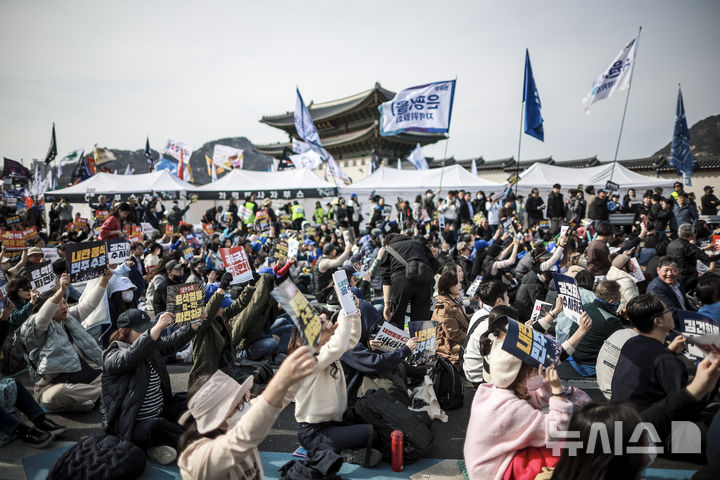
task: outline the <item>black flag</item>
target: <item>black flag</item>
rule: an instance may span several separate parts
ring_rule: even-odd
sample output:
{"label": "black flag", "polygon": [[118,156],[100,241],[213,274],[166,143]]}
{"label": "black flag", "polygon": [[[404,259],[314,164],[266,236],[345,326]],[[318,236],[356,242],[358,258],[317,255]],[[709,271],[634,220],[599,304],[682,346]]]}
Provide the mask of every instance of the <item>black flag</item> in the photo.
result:
{"label": "black flag", "polygon": [[56,136],[55,131],[55,126],[53,122],[51,141],[45,160],[45,163],[48,164],[52,162],[56,158],[57,154]]}
{"label": "black flag", "polygon": [[153,166],[152,151],[150,147],[149,141],[149,137],[147,137],[146,140],[146,144],[144,152],[144,156],[146,157],[148,164],[149,168],[149,172],[153,170]]}

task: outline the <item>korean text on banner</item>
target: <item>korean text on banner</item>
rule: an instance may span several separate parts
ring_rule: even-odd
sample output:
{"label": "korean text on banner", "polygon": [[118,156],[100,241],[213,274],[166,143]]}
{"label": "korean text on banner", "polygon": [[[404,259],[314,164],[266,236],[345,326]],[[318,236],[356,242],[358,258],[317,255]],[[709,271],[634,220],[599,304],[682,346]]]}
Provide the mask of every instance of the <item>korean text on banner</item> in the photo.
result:
{"label": "korean text on banner", "polygon": [[253,277],[249,262],[245,251],[243,247],[234,247],[230,248],[221,248],[219,250],[225,270],[233,275],[232,284],[236,284],[249,282]]}
{"label": "korean text on banner", "polygon": [[107,241],[107,247],[108,265],[117,265],[122,263],[126,260],[130,258],[130,242],[122,239],[116,239]]}
{"label": "korean text on banner", "polygon": [[53,248],[42,248],[43,253],[43,257],[44,259],[52,262],[61,258],[58,252],[56,247],[51,247]]}
{"label": "korean text on banner", "polygon": [[380,124],[381,137],[399,134],[408,131],[443,133],[449,132],[456,80],[433,83],[409,88],[396,94],[393,99],[378,106],[381,115]]}
{"label": "korean text on banner", "polygon": [[98,277],[102,275],[107,265],[106,244],[102,241],[95,242],[85,242],[66,245],[66,265],[71,283],[79,282]]}
{"label": "korean text on banner", "polygon": [[483,277],[482,275],[478,275],[472,283],[468,288],[466,293],[468,297],[470,297],[474,296],[482,281]]}
{"label": "korean text on banner", "polygon": [[167,287],[167,311],[174,313],[175,317],[175,323],[185,323],[200,320],[203,306],[203,292],[198,283],[188,283],[177,285],[171,285]]}
{"label": "korean text on banner", "polygon": [[41,294],[48,292],[53,290],[56,284],[56,276],[53,269],[51,261],[47,261],[42,263],[34,265],[29,269],[29,273],[31,281],[31,288],[36,289]]}
{"label": "korean text on banner", "polygon": [[387,322],[384,322],[379,331],[375,337],[375,341],[380,341],[381,345],[378,349],[384,352],[390,352],[402,347],[409,341],[410,337],[405,331],[398,328]]}
{"label": "korean text on banner", "polygon": [[350,285],[345,270],[343,269],[334,272],[332,276],[334,282],[334,286],[340,305],[347,314],[357,313],[358,309],[355,303],[354,296],[350,289]]}
{"label": "korean text on banner", "polygon": [[26,241],[21,232],[15,231],[5,231],[2,235],[2,242],[4,247],[6,251],[21,251],[26,249]]}
{"label": "korean text on banner", "polygon": [[288,240],[287,258],[296,258],[298,257],[299,249],[299,241],[296,239],[292,238]]}
{"label": "korean text on banner", "polygon": [[536,367],[541,364],[546,367],[556,365],[560,362],[560,358],[562,351],[562,346],[553,340],[553,339],[530,327],[520,323],[512,319],[508,319],[507,332],[502,345],[502,349],[526,363]]}
{"label": "korean text on banner", "polygon": [[309,304],[304,295],[300,292],[292,281],[288,279],[282,283],[271,292],[272,297],[285,309],[302,334],[305,342],[314,352],[318,349],[322,327],[321,320]]}
{"label": "korean text on banner", "polygon": [[580,318],[584,312],[580,296],[578,287],[574,278],[564,275],[553,273],[553,276],[558,294],[562,298],[563,306],[563,312],[576,323],[580,323]]}
{"label": "korean text on banner", "polygon": [[288,244],[284,242],[279,242],[274,246],[273,257],[278,260],[283,260],[288,258]]}
{"label": "korean text on banner", "polygon": [[720,324],[708,317],[696,312],[678,310],[678,318],[680,322],[683,335],[688,339],[687,346],[687,356],[693,359],[698,359],[703,358],[706,354],[707,349],[700,346],[693,341],[695,335],[716,335],[720,334]]}
{"label": "korean text on banner", "polygon": [[409,360],[412,365],[417,365],[426,364],[435,360],[436,358],[437,321],[409,321],[408,326],[410,336],[415,337],[418,342],[418,346],[411,356]]}
{"label": "korean text on banner", "polygon": [[545,316],[552,310],[553,306],[552,304],[536,299],[531,315],[530,320],[534,323]]}

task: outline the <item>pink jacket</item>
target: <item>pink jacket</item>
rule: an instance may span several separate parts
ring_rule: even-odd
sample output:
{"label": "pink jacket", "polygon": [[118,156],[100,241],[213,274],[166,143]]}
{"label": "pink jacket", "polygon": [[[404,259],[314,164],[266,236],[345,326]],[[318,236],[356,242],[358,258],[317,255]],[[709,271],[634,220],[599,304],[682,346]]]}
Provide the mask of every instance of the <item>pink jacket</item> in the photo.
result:
{"label": "pink jacket", "polygon": [[567,430],[574,406],[568,401],[558,397],[549,397],[549,412],[546,414],[537,409],[548,406],[549,388],[545,385],[535,392],[530,392],[531,398],[527,400],[519,399],[512,390],[497,388],[490,384],[481,384],[474,397],[464,447],[464,457],[470,479],[487,480],[493,479],[500,480],[516,452],[527,447],[546,447],[549,422],[555,420],[558,430]]}

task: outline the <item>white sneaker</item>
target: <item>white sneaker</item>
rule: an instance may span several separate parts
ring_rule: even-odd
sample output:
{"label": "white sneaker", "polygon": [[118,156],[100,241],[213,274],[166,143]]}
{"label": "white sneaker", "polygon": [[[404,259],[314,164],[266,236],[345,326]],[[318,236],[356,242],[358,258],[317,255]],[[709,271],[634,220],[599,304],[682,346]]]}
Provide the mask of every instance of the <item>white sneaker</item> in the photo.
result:
{"label": "white sneaker", "polygon": [[185,363],[192,363],[192,350],[193,346],[191,341],[188,347],[184,350],[176,353],[176,359]]}
{"label": "white sneaker", "polygon": [[156,446],[150,447],[146,450],[147,457],[157,463],[161,465],[167,465],[175,461],[177,457],[177,451],[173,448],[169,446]]}

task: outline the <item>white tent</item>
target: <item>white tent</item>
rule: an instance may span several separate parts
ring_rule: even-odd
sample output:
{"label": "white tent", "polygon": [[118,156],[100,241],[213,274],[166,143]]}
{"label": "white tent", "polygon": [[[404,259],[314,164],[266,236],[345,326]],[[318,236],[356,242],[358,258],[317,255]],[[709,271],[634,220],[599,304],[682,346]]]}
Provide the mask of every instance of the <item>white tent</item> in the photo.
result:
{"label": "white tent", "polygon": [[[582,185],[586,187],[591,185],[598,189],[605,188],[606,183],[610,178],[613,167],[612,162],[592,167],[578,168],[571,168],[541,163],[536,163],[520,174],[520,180],[518,184],[518,193],[526,195],[534,188],[538,189],[541,195],[547,194],[552,190],[552,186],[557,183],[561,185],[563,191]],[[623,193],[629,188],[634,188],[639,198],[644,193],[639,190],[661,187],[666,188],[671,187],[676,182],[671,179],[661,179],[638,174],[617,163],[612,176],[612,182],[618,184]]]}
{"label": "white tent", "polygon": [[340,186],[341,193],[356,193],[360,195],[375,192],[395,201],[394,196],[400,196],[406,199],[412,200],[411,196],[422,194],[429,189],[434,191],[441,188],[441,196],[447,195],[447,191],[464,189],[473,193],[480,190],[486,192],[498,192],[504,189],[504,185],[486,180],[472,174],[457,164],[441,168],[424,170],[400,170],[388,167],[381,167],[365,178],[348,186]]}
{"label": "white tent", "polygon": [[199,195],[199,199],[229,199],[233,192],[240,193],[239,197],[244,197],[244,192],[258,192],[258,199],[267,197],[282,200],[292,200],[302,198],[321,198],[335,196],[337,192],[335,185],[322,179],[309,169],[304,168],[271,172],[234,169],[216,181],[196,188],[195,192]]}
{"label": "white tent", "polygon": [[154,192],[163,193],[166,198],[177,198],[178,192],[193,193],[196,187],[180,179],[166,170],[162,170],[141,174],[123,175],[101,172],[96,174],[84,181],[63,189],[46,192],[45,198],[51,200],[67,197],[71,202],[78,201],[84,201],[88,195],[118,195],[123,199],[132,194],[141,194]]}

